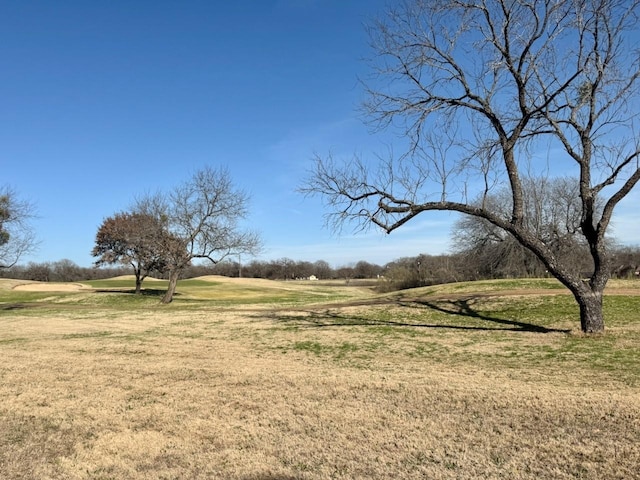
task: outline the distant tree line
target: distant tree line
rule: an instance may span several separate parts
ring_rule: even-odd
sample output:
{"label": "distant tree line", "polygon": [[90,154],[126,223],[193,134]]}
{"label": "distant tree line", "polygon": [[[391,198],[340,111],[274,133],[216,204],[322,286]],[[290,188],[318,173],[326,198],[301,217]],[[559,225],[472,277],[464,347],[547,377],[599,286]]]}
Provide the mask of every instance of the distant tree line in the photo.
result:
{"label": "distant tree line", "polygon": [[[504,278],[538,278],[550,276],[541,263],[524,249],[514,248],[510,241],[500,249],[499,245],[486,246],[486,251],[477,247],[442,255],[423,254],[416,256],[399,258],[383,265],[368,262],[363,260],[334,268],[326,260],[302,261],[285,258],[270,260],[253,260],[243,265],[239,259],[227,259],[216,264],[199,264],[187,266],[181,273],[181,278],[191,278],[209,275],[291,281],[313,278],[320,280],[335,280],[347,283],[353,281],[375,279],[379,290],[387,291],[463,281]],[[0,277],[48,282],[70,282],[110,278],[115,276],[132,274],[132,268],[123,266],[92,268],[82,267],[67,259],[54,262],[30,263],[0,270]],[[613,246],[611,254],[612,258],[611,275],[616,278],[640,278],[640,246]],[[584,268],[586,276],[590,267],[578,249],[572,253],[579,268]],[[161,271],[151,271],[150,276],[157,278],[168,278],[168,274]]]}
{"label": "distant tree line", "polygon": [[12,267],[0,270],[0,277],[22,280],[28,280],[46,282],[75,282],[89,280],[104,279],[122,275],[130,275],[132,270],[123,267],[111,268],[89,268],[80,266],[68,259],[51,262],[30,262],[24,265],[16,265]]}

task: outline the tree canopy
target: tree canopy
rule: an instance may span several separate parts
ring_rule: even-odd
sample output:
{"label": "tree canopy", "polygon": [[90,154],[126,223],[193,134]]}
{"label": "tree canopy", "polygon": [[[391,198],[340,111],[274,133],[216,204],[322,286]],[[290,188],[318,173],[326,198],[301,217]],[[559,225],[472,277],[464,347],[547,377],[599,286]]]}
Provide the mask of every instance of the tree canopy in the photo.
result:
{"label": "tree canopy", "polygon": [[167,263],[161,247],[165,233],[162,224],[154,216],[138,212],[120,212],[104,220],[96,235],[95,245],[91,253],[97,259],[94,265],[116,264],[129,265],[133,268],[136,281],[135,292],[140,293],[143,280],[153,271],[163,272]]}

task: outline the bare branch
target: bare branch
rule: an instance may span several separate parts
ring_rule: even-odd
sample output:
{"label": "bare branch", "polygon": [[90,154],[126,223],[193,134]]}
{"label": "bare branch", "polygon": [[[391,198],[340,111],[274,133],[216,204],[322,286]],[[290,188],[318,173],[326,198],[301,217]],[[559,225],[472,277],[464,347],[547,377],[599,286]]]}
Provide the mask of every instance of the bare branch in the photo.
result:
{"label": "bare branch", "polygon": [[33,252],[37,248],[38,242],[30,222],[35,216],[35,208],[33,204],[27,201],[20,199],[15,191],[8,186],[0,187],[0,268],[9,268],[15,265],[26,255]]}

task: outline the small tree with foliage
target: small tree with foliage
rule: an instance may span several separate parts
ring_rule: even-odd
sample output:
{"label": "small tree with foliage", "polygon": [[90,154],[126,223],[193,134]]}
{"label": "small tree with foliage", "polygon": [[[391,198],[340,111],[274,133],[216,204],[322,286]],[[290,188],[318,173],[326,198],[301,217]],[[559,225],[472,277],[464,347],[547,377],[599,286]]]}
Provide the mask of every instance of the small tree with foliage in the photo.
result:
{"label": "small tree with foliage", "polygon": [[154,216],[139,212],[121,212],[105,219],[99,229],[96,235],[95,245],[91,253],[97,258],[95,265],[115,264],[130,265],[133,269],[135,277],[135,293],[140,294],[143,280],[153,271],[163,271],[166,264],[163,250],[160,248],[165,234],[162,223],[157,220]]}

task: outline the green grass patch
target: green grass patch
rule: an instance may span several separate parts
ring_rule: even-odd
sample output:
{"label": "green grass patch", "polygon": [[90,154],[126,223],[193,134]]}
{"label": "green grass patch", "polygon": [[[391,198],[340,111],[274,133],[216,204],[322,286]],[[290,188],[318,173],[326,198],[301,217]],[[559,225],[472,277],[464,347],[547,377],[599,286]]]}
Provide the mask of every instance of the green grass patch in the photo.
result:
{"label": "green grass patch", "polygon": [[552,278],[536,278],[534,279],[506,279],[463,282],[449,284],[439,285],[432,287],[428,287],[431,291],[464,293],[469,292],[481,292],[489,290],[494,291],[519,289],[530,290],[562,290],[567,289],[560,282]]}
{"label": "green grass patch", "polygon": [[[84,281],[82,283],[96,289],[135,289],[135,277],[129,278],[121,278],[107,279]],[[150,288],[154,289],[161,288],[166,288],[169,282],[165,280],[145,279],[142,283],[142,288]]]}
{"label": "green grass patch", "polygon": [[0,345],[20,344],[23,343],[27,342],[29,340],[25,337],[12,337],[8,338],[0,338]]}
{"label": "green grass patch", "polygon": [[449,367],[478,367],[489,370],[524,372],[526,376],[562,376],[568,371],[575,372],[576,377],[595,382],[615,381],[636,387],[640,382],[640,296],[609,295],[605,297],[606,333],[589,337],[579,332],[579,308],[571,295],[524,295],[516,296],[484,295],[442,298],[432,290],[421,298],[408,291],[406,299],[396,296],[386,305],[372,305],[354,310],[338,308],[312,311],[301,314],[273,315],[273,329],[294,335],[289,342],[279,343],[281,349],[305,352],[330,361],[351,361],[363,366],[381,356],[419,361],[425,366],[431,364]]}
{"label": "green grass patch", "polygon": [[212,281],[213,280],[191,279],[178,280],[178,287],[187,288],[201,287],[208,288],[214,288],[220,286],[224,284],[224,282]]}
{"label": "green grass patch", "polygon": [[64,334],[62,335],[62,339],[67,339],[88,338],[102,338],[111,336],[115,333],[111,331],[95,331],[93,332],[78,333]]}
{"label": "green grass patch", "polygon": [[349,342],[343,342],[336,344],[325,344],[315,341],[298,341],[288,346],[279,348],[285,353],[289,350],[306,352],[318,356],[323,356],[327,355],[331,357],[335,360],[341,360],[363,349],[363,347],[355,343]]}

